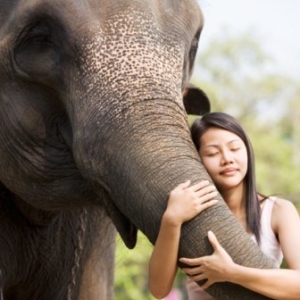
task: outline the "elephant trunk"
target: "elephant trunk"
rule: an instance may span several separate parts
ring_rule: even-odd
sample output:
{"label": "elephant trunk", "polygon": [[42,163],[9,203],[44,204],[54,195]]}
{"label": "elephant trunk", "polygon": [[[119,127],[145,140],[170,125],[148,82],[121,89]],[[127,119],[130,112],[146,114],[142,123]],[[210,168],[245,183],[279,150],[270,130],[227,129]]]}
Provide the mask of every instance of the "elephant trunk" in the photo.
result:
{"label": "elephant trunk", "polygon": [[[185,113],[182,106],[171,100],[152,100],[135,101],[133,105],[116,114],[117,108],[105,116],[96,116],[101,126],[95,128],[96,120],[90,120],[86,127],[81,127],[74,141],[76,158],[82,174],[92,182],[97,182],[99,186],[103,187],[111,200],[123,214],[148,236],[151,242],[155,241],[161,216],[165,208],[169,192],[180,182],[190,179],[194,182],[208,177],[199,161],[199,157],[191,140]],[[153,221],[155,229],[149,225],[149,219]],[[137,218],[132,220],[132,216],[136,216]]]}
{"label": "elephant trunk", "polygon": [[[169,193],[176,185],[189,179],[194,183],[204,179],[211,180],[200,162],[199,157],[191,140],[186,115],[182,106],[175,101],[167,100],[152,100],[146,101],[140,101],[116,117],[115,110],[106,117],[99,127],[91,126],[82,127],[80,131],[82,135],[77,138],[77,145],[81,149],[76,151],[78,163],[82,173],[91,181],[96,182],[105,189],[110,198],[121,212],[127,217],[154,243],[157,235],[162,215],[166,207]],[[197,233],[198,239],[206,236],[208,230],[213,230],[216,234],[228,224],[228,235],[244,236],[239,232],[230,233],[233,220],[227,206],[220,200],[220,204],[202,213],[193,221],[186,224],[183,229],[194,227],[197,223],[197,228],[190,230]],[[204,254],[208,248],[207,242],[203,239],[203,243],[197,251],[199,256]],[[214,216],[208,219],[201,217],[208,212]],[[183,248],[184,255],[189,255],[188,250]],[[211,210],[217,210],[217,212],[210,213]],[[91,124],[98,123],[91,120]]]}
{"label": "elephant trunk", "polygon": [[[201,163],[191,139],[185,112],[180,102],[164,98],[138,101],[118,114],[115,109],[108,113],[99,126],[94,127],[86,126],[78,130],[79,134],[74,142],[78,149],[76,158],[83,174],[99,188],[104,188],[109,200],[106,206],[115,205],[117,211],[127,218],[148,237],[151,242],[155,243],[163,213],[166,208],[169,193],[176,185],[189,179],[194,183],[204,179],[210,179]],[[269,261],[253,243],[219,196],[219,203],[203,212],[182,227],[182,235],[179,253],[179,257],[198,257],[213,252],[206,237],[208,230],[212,230],[216,235],[223,246],[237,263],[253,267],[266,268],[273,267]],[[245,290],[240,288],[240,298],[227,298],[231,299],[266,299],[260,295],[255,298],[247,298],[249,291],[245,294]],[[225,292],[230,293],[225,285],[225,291],[218,289],[216,295],[221,295]],[[117,228],[121,228],[124,224],[118,224],[118,219],[112,217]],[[242,252],[236,248],[236,242],[244,245]],[[93,120],[89,124],[96,124]],[[212,293],[216,292],[212,286]]]}

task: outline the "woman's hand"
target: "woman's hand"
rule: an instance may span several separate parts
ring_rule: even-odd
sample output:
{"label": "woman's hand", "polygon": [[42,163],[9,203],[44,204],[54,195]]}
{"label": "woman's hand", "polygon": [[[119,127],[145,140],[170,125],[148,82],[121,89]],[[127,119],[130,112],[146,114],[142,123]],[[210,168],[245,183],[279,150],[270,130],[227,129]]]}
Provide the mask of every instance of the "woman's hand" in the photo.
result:
{"label": "woman's hand", "polygon": [[164,218],[167,218],[176,225],[181,224],[191,219],[207,208],[212,206],[218,202],[218,200],[214,199],[218,193],[215,187],[208,182],[210,181],[204,180],[194,185],[190,186],[190,181],[180,184],[174,189],[170,192],[170,196],[168,202],[167,208],[164,215]]}
{"label": "woman's hand", "polygon": [[213,232],[209,231],[208,234],[208,238],[215,252],[211,255],[193,259],[184,258],[180,258],[181,262],[192,267],[190,268],[183,268],[182,270],[188,275],[191,280],[197,281],[208,280],[200,288],[206,289],[211,285],[216,282],[230,281],[230,272],[233,268],[235,264],[232,259],[222,246],[219,243],[216,237]]}
{"label": "woman's hand", "polygon": [[182,223],[194,217],[205,209],[217,203],[217,200],[212,200],[217,194],[215,187],[207,181],[203,181],[190,187],[190,182],[188,181],[178,186],[173,190],[171,191],[167,207],[162,219],[157,239],[150,259],[149,268],[149,289],[154,296],[160,299],[167,296],[171,290],[177,269],[178,252],[180,237]]}

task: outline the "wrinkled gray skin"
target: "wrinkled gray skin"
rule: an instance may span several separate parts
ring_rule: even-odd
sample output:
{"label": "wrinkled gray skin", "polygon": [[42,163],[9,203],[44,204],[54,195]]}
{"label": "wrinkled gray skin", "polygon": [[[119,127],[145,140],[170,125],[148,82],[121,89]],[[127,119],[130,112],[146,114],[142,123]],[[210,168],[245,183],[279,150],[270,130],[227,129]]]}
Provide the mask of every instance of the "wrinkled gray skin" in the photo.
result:
{"label": "wrinkled gray skin", "polygon": [[[0,184],[1,188],[0,231],[0,266],[5,300],[76,300],[113,299],[113,270],[116,227],[129,249],[135,246],[137,228],[146,234],[151,242],[155,242],[161,217],[166,206],[169,191],[179,183],[189,179],[195,182],[208,177],[200,162],[191,140],[182,95],[190,75],[203,19],[195,0],[104,0],[100,1],[84,0],[0,0]],[[265,268],[271,265],[239,226],[222,200],[217,206],[202,213],[190,222],[184,225],[179,255],[190,257],[200,256],[212,252],[205,236],[209,228],[213,231],[236,262],[246,265]],[[221,299],[265,299],[263,297],[235,286],[226,283],[214,285],[208,292]]]}

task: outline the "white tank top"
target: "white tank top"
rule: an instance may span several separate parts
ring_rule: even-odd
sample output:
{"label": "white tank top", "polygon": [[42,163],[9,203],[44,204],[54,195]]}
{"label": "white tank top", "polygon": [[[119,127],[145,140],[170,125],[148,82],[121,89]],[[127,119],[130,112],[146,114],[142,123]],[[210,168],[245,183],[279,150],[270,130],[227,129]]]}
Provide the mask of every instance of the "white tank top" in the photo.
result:
{"label": "white tank top", "polygon": [[[272,229],[271,222],[273,206],[276,205],[276,198],[272,197],[268,197],[265,201],[262,211],[261,218],[261,242],[259,246],[262,252],[273,261],[275,268],[279,268],[282,262],[283,258],[283,254],[279,243]],[[251,237],[256,243],[256,240],[254,236]]]}
{"label": "white tank top", "polygon": [[[279,268],[282,262],[283,256],[280,245],[277,240],[275,235],[272,229],[271,221],[272,215],[272,211],[273,207],[276,202],[276,198],[270,197],[265,200],[261,215],[261,242],[259,247],[263,253],[273,261],[275,268]],[[193,281],[188,279],[186,287],[187,287],[188,297],[189,300],[216,300],[212,296],[199,287],[198,284]],[[254,242],[257,243],[254,235],[250,236]]]}

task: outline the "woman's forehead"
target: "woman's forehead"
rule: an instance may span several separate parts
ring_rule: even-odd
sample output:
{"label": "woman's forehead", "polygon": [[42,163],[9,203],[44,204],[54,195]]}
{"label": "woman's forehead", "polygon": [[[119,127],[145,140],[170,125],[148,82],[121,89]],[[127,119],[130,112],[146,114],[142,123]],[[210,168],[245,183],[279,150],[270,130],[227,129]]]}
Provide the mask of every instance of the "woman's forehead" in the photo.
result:
{"label": "woman's forehead", "polygon": [[219,128],[213,127],[214,128],[209,128],[201,137],[201,144],[213,143],[218,144],[226,142],[226,143],[230,143],[235,141],[240,142],[242,142],[242,140],[239,136],[234,133],[230,131]]}

